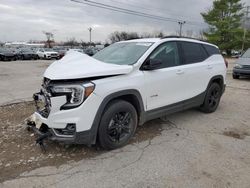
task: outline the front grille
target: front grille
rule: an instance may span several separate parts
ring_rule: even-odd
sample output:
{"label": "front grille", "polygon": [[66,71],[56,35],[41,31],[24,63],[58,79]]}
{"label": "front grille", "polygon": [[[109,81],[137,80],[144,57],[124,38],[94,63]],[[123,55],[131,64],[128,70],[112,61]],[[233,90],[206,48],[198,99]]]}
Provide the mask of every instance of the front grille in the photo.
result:
{"label": "front grille", "polygon": [[49,87],[50,81],[49,79],[44,77],[41,90],[39,93],[35,94],[36,96],[36,98],[34,98],[36,103],[37,110],[43,117],[47,118],[49,115],[51,107],[50,94]]}

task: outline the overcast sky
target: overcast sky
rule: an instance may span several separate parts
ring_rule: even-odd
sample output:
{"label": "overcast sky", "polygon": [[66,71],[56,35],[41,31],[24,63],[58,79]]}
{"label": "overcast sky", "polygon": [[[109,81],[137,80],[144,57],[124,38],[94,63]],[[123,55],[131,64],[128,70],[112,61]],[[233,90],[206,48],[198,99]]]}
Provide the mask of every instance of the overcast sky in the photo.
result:
{"label": "overcast sky", "polygon": [[[105,41],[110,33],[116,31],[133,31],[141,33],[148,32],[147,33],[161,31],[167,34],[175,34],[179,27],[177,23],[168,22],[155,20],[111,11],[76,3],[68,0],[0,0],[0,41],[19,41],[40,40],[44,40],[45,37],[42,31],[49,31],[55,34],[55,41],[65,41],[73,37],[79,40],[89,41],[89,34],[87,28],[92,27],[93,29],[92,36],[94,41]],[[186,24],[184,26],[184,32],[191,30],[197,33],[206,27],[199,12],[203,12],[210,8],[213,0],[184,0],[180,1],[176,0],[92,0],[94,1],[138,11],[165,17],[190,21],[196,22],[198,24],[194,26]],[[250,0],[243,0],[249,5],[250,5]]]}

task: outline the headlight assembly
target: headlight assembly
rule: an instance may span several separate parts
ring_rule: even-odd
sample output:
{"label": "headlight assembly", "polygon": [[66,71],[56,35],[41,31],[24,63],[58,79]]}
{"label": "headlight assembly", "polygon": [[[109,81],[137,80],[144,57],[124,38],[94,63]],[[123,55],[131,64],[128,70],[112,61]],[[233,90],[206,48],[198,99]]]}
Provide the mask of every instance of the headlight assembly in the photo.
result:
{"label": "headlight assembly", "polygon": [[235,64],[234,68],[236,68],[241,69],[242,67],[243,66],[239,64]]}
{"label": "headlight assembly", "polygon": [[63,109],[68,109],[76,107],[82,104],[84,100],[86,100],[90,94],[94,91],[95,85],[92,83],[91,82],[81,85],[70,84],[68,85],[55,85],[50,88],[53,97],[54,96],[60,96],[64,95],[66,96],[66,100],[67,102],[60,108]]}

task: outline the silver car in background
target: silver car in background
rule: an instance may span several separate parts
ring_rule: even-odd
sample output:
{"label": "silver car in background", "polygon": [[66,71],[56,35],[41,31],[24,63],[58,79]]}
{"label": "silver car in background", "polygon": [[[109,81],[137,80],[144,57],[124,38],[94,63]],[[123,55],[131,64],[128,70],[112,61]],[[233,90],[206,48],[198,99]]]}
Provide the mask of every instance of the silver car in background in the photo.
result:
{"label": "silver car in background", "polygon": [[233,69],[233,75],[232,73],[233,79],[239,79],[241,75],[242,76],[246,76],[250,77],[250,47],[236,62],[236,63]]}

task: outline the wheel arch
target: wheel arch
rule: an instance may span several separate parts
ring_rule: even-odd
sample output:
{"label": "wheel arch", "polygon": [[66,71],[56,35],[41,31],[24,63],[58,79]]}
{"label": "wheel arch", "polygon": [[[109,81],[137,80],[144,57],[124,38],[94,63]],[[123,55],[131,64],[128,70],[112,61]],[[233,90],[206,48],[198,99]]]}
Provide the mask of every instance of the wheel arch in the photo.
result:
{"label": "wheel arch", "polygon": [[217,76],[213,76],[210,80],[207,86],[206,92],[208,90],[209,86],[213,83],[218,83],[223,91],[224,93],[224,87],[225,89],[224,84],[224,77],[221,75],[215,75]]}
{"label": "wheel arch", "polygon": [[120,100],[124,100],[132,104],[135,108],[137,112],[138,116],[138,121],[140,125],[144,123],[145,121],[145,115],[144,104],[141,95],[139,91],[134,89],[130,89],[128,90],[124,90],[113,93],[105,97],[99,107],[95,116],[95,118],[91,128],[91,144],[95,144],[96,142],[97,134],[101,118],[106,107],[112,101],[120,99]]}

